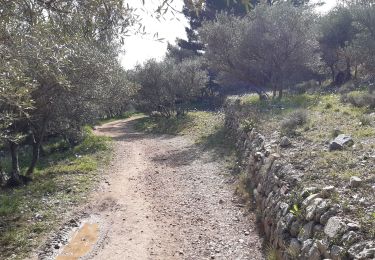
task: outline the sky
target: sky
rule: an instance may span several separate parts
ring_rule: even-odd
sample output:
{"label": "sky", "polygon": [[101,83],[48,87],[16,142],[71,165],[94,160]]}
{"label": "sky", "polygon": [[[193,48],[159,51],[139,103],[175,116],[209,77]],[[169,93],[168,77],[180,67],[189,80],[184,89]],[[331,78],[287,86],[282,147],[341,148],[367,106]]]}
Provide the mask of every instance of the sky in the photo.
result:
{"label": "sky", "polygon": [[[153,58],[160,60],[164,57],[167,49],[167,42],[175,43],[176,38],[182,38],[186,39],[185,27],[189,25],[183,14],[177,13],[174,15],[168,12],[164,16],[165,20],[158,21],[157,19],[150,16],[157,7],[161,0],[146,0],[144,7],[141,0],[128,0],[129,5],[133,7],[138,8],[137,12],[143,19],[142,23],[144,24],[147,35],[131,35],[126,38],[124,47],[125,53],[120,55],[120,60],[125,69],[132,69],[136,64],[141,64],[148,59]],[[317,11],[321,13],[326,13],[336,5],[336,0],[324,0],[325,4],[317,8]],[[173,0],[173,7],[177,10],[182,10],[183,4],[183,0]],[[165,40],[161,42],[157,41],[153,35],[158,32],[158,38],[165,38]],[[313,4],[322,1],[320,0],[312,0]],[[141,8],[147,10],[142,12]]]}
{"label": "sky", "polygon": [[[141,0],[129,0],[129,5],[133,7],[146,9],[146,11],[138,10],[137,12],[143,19],[142,23],[145,27],[147,35],[133,35],[126,38],[124,47],[125,51],[125,55],[120,55],[120,59],[121,63],[126,69],[130,69],[138,63],[142,63],[149,58],[154,58],[160,61],[164,56],[167,49],[167,42],[175,43],[176,38],[182,38],[186,39],[185,27],[187,27],[188,23],[184,15],[178,12],[174,15],[169,12],[164,15],[165,20],[158,21],[156,18],[152,18],[147,12],[152,13],[157,7],[161,0],[145,0],[145,6],[143,6]],[[173,0],[173,7],[177,10],[181,11],[183,6],[183,0]],[[161,42],[157,41],[153,35],[158,32],[158,38],[165,38],[165,40]]]}

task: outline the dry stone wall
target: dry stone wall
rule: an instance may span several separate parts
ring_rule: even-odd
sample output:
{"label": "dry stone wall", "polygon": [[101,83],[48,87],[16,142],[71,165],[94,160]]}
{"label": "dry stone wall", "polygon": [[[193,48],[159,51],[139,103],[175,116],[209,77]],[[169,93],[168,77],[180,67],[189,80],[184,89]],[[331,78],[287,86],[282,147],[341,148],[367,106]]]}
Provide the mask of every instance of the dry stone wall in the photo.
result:
{"label": "dry stone wall", "polygon": [[306,259],[310,260],[327,259],[339,260],[354,259],[375,259],[375,241],[367,241],[362,238],[360,225],[354,221],[337,216],[340,209],[339,204],[334,202],[333,196],[336,188],[332,186],[322,187],[304,187],[302,180],[304,173],[286,162],[281,155],[277,153],[277,147],[273,144],[268,143],[265,137],[254,128],[242,127],[240,123],[243,119],[238,101],[225,104],[226,126],[229,133],[236,141],[237,148],[242,157],[243,164],[246,168],[245,172],[256,207],[260,225],[266,239],[277,255],[278,259]]}

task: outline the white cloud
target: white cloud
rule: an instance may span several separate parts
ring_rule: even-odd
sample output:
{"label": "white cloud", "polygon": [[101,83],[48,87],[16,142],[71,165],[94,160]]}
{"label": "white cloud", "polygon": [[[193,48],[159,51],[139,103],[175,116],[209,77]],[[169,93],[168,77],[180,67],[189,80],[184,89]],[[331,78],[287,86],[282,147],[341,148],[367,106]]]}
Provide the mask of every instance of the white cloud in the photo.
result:
{"label": "white cloud", "polygon": [[337,5],[337,0],[313,0],[312,3],[320,3],[320,2],[324,3],[323,5],[319,6],[316,8],[317,12],[324,14],[327,13]]}
{"label": "white cloud", "polygon": [[[137,63],[141,63],[150,58],[154,58],[159,60],[162,59],[166,52],[168,42],[174,43],[176,38],[186,38],[185,28],[188,24],[186,19],[183,14],[179,13],[172,14],[171,12],[166,13],[159,22],[155,17],[151,17],[151,15],[161,1],[155,0],[153,1],[147,0],[144,7],[140,0],[136,1],[129,1],[130,6],[138,8],[137,12],[142,18],[142,22],[148,35],[133,35],[126,38],[124,46],[125,54],[121,54],[120,57],[121,64],[128,69],[134,67]],[[183,6],[183,0],[176,0],[172,2],[174,8],[181,11]],[[158,38],[164,38],[163,42],[157,41],[153,34],[158,33]],[[140,10],[142,7],[144,11]]]}

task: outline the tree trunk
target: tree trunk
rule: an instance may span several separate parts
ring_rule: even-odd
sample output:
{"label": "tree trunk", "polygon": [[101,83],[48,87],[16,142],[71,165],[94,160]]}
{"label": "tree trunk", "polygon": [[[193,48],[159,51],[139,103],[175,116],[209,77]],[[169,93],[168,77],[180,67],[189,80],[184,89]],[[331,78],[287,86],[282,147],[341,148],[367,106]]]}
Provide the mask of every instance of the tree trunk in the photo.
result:
{"label": "tree trunk", "polygon": [[345,77],[345,82],[346,82],[352,79],[351,68],[350,60],[347,59],[346,62],[347,67],[345,73],[346,74]]}
{"label": "tree trunk", "polygon": [[280,99],[281,100],[283,96],[283,88],[281,87],[279,88],[279,92],[278,99]]}
{"label": "tree trunk", "polygon": [[330,66],[331,74],[332,78],[332,82],[335,82],[335,72],[333,66]]}
{"label": "tree trunk", "polygon": [[273,94],[272,99],[275,99],[277,94],[277,87],[273,86]]}
{"label": "tree trunk", "polygon": [[32,155],[32,159],[26,174],[27,177],[31,177],[33,173],[40,156],[40,150],[42,142],[44,138],[45,133],[47,124],[47,119],[45,118],[42,123],[41,127],[42,127],[40,132],[36,131],[37,135],[33,135],[33,141],[32,148],[33,146]]}
{"label": "tree trunk", "polygon": [[9,140],[9,144],[11,155],[12,163],[11,178],[14,183],[19,185],[22,184],[22,183],[20,175],[19,163],[18,150],[18,144],[14,142],[10,141]]}
{"label": "tree trunk", "polygon": [[41,142],[40,140],[34,140],[33,144],[32,145],[32,159],[29,167],[26,173],[26,176],[31,177],[33,173],[37,163],[39,159],[40,152],[40,148]]}
{"label": "tree trunk", "polygon": [[354,75],[354,79],[357,80],[358,72],[358,66],[356,63],[355,68]]}

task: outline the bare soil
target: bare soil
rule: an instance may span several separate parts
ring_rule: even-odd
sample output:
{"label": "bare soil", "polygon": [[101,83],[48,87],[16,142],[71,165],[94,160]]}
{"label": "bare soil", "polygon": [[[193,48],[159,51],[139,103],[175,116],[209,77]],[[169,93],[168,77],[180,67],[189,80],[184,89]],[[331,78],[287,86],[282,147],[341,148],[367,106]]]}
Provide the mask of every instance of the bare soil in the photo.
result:
{"label": "bare soil", "polygon": [[[114,158],[99,188],[93,194],[85,213],[99,220],[99,239],[90,254],[83,258],[88,259],[245,259],[264,259],[262,252],[262,242],[257,231],[254,213],[245,208],[234,195],[234,188],[224,163],[210,152],[204,151],[185,136],[153,135],[134,131],[135,118],[112,122],[101,126],[95,130],[95,134],[113,137],[114,143]],[[63,251],[64,246],[59,250]]]}

